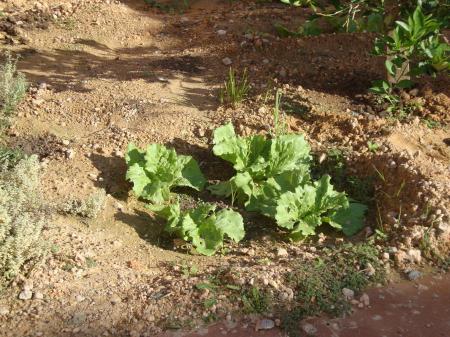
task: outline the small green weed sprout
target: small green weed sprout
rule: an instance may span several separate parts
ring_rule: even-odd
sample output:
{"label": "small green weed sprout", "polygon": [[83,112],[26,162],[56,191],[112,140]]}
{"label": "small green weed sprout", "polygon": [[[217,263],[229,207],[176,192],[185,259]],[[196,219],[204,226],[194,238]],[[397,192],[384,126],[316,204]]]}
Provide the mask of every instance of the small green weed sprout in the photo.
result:
{"label": "small green weed sprout", "polygon": [[12,58],[9,52],[6,56],[6,60],[4,64],[0,66],[0,129],[8,125],[10,116],[15,110],[17,106],[24,97],[28,87],[28,85],[24,75],[17,72],[17,60]]}
{"label": "small green weed sprout", "polygon": [[250,88],[248,81],[248,76],[246,68],[240,77],[241,78],[237,78],[234,69],[230,68],[227,80],[224,83],[224,87],[220,91],[219,97],[221,104],[230,104],[234,105],[243,101],[249,92]]}
{"label": "small green weed sprout", "polygon": [[95,219],[104,207],[106,199],[106,192],[102,189],[91,194],[86,200],[74,199],[69,200],[61,206],[61,210],[63,213],[80,216],[84,218]]}

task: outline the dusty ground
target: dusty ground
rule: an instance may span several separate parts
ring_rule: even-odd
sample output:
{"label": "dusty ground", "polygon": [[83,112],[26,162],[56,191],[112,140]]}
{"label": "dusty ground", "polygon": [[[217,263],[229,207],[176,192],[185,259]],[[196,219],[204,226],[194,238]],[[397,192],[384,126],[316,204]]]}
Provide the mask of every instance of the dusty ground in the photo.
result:
{"label": "dusty ground", "polygon": [[[448,78],[422,83],[416,95],[425,101],[423,115],[400,124],[377,115],[364,96],[371,81],[383,75],[381,63],[369,55],[371,40],[365,35],[327,35],[302,39],[278,39],[271,22],[280,21],[288,24],[308,15],[301,9],[292,17],[284,7],[220,1],[193,1],[192,8],[182,15],[164,14],[138,0],[108,1],[45,1],[49,8],[18,0],[2,3],[3,10],[18,13],[14,25],[4,24],[4,47],[20,55],[19,67],[32,84],[28,100],[19,108],[18,117],[10,132],[10,143],[30,153],[38,153],[43,163],[43,192],[47,201],[54,206],[69,198],[87,198],[94,190],[103,189],[108,193],[105,209],[93,222],[58,214],[45,233],[52,252],[43,267],[34,271],[32,290],[43,294],[43,300],[20,301],[15,299],[27,280],[18,280],[0,300],[6,314],[0,316],[0,326],[7,336],[49,336],[150,335],[162,331],[159,322],[174,312],[177,319],[211,314],[186,301],[184,308],[174,308],[174,304],[197,295],[191,290],[197,279],[179,279],[180,269],[187,264],[194,264],[206,272],[223,265],[241,265],[258,258],[277,259],[275,248],[286,244],[268,242],[262,233],[252,234],[256,241],[248,241],[241,247],[231,247],[228,255],[211,259],[190,255],[166,242],[160,242],[160,226],[129,193],[129,185],[124,179],[125,167],[123,154],[129,141],[142,146],[151,142],[165,143],[196,158],[209,179],[223,178],[223,170],[208,151],[212,130],[230,118],[242,134],[266,131],[272,122],[273,86],[282,87],[289,128],[305,133],[318,157],[332,147],[346,148],[350,173],[362,177],[383,175],[383,179],[376,178],[376,200],[369,218],[369,228],[380,227],[389,235],[389,243],[379,252],[389,252],[391,261],[401,272],[411,270],[410,262],[422,263],[423,258],[412,258],[425,236],[446,255],[449,246],[450,174],[450,133],[447,125],[449,103]],[[252,98],[237,108],[219,107],[217,92],[229,69],[221,61],[228,56],[237,69],[248,69],[253,91]],[[289,255],[305,258],[310,252],[298,247],[286,245]],[[429,128],[421,117],[431,118],[441,124],[435,129]],[[367,150],[368,139],[381,145],[376,154]],[[237,308],[224,306],[223,316]],[[219,29],[227,31],[224,36],[216,34]],[[280,274],[287,266],[280,262]]]}

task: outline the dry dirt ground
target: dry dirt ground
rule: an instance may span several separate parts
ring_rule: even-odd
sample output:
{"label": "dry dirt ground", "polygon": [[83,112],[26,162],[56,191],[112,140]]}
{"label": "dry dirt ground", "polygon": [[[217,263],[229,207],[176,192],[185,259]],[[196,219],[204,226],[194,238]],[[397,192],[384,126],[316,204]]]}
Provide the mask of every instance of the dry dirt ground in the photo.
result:
{"label": "dry dirt ground", "polygon": [[[49,258],[28,277],[17,280],[1,298],[0,336],[151,336],[162,331],[161,320],[185,321],[195,316],[209,317],[213,313],[223,318],[236,309],[232,304],[206,309],[196,306],[203,298],[192,289],[199,278],[180,278],[188,266],[194,265],[207,274],[219,267],[230,266],[243,269],[241,283],[252,282],[253,278],[275,277],[289,269],[275,249],[283,246],[292,258],[314,258],[315,251],[267,238],[264,231],[254,233],[242,246],[231,246],[229,254],[211,259],[194,255],[160,240],[161,227],[129,192],[130,186],[124,179],[126,167],[123,158],[128,142],[140,145],[156,142],[174,146],[178,152],[194,155],[208,179],[221,179],[229,173],[210,155],[211,130],[231,119],[241,134],[266,132],[272,123],[273,87],[283,90],[287,121],[291,130],[305,133],[318,157],[336,146],[346,149],[349,171],[357,177],[378,176],[375,186],[376,206],[369,214],[371,224],[364,233],[370,235],[377,223],[389,235],[390,241],[379,252],[390,254],[386,265],[395,265],[401,273],[419,268],[426,254],[418,252],[426,234],[429,255],[438,248],[445,257],[449,250],[450,171],[449,86],[447,77],[421,83],[418,92],[410,93],[413,100],[416,95],[425,106],[421,115],[400,123],[378,115],[364,97],[371,81],[383,76],[381,62],[370,55],[371,37],[363,34],[327,35],[301,39],[278,39],[271,23],[278,21],[288,25],[307,16],[306,10],[296,10],[295,15],[278,5],[220,1],[193,1],[190,9],[179,15],[164,13],[138,0],[31,1],[13,0],[0,4],[4,12],[16,18],[2,23],[4,47],[20,56],[19,68],[31,82],[30,95],[20,107],[17,118],[9,133],[9,144],[39,155],[43,164],[43,193],[48,204],[55,208],[66,199],[85,199],[93,192],[103,188],[107,194],[106,206],[95,220],[56,214],[44,234],[51,248]],[[248,69],[253,96],[237,108],[220,107],[216,94],[228,71],[222,60],[229,57],[236,69]],[[20,301],[16,297],[25,286],[42,295],[42,299]],[[264,259],[273,259],[272,267],[243,267],[247,263]],[[367,150],[367,140],[381,145],[376,153]],[[425,120],[434,122],[433,129],[426,125]]]}

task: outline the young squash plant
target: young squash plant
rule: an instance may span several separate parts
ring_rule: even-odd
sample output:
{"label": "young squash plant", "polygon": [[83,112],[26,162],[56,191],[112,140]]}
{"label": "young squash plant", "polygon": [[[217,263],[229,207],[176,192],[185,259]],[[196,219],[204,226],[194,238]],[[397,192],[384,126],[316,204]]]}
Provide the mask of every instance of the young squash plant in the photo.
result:
{"label": "young squash plant", "polygon": [[222,209],[216,213],[216,206],[208,203],[201,204],[197,207],[188,211],[181,211],[179,203],[175,203],[168,205],[154,205],[149,207],[157,216],[164,218],[167,222],[165,229],[167,232],[175,235],[192,244],[198,253],[209,256],[213,255],[222,247],[225,236],[236,242],[241,241],[245,235],[244,225],[242,216],[238,213],[229,209]]}
{"label": "young squash plant", "polygon": [[190,187],[198,191],[203,190],[206,181],[196,161],[190,156],[178,155],[174,149],[168,149],[164,146],[159,144],[150,144],[144,151],[131,144],[130,144],[125,158],[128,168],[125,178],[133,183],[133,190],[137,197],[141,198],[156,204],[161,204],[170,200],[171,192],[172,188],[181,186]]}
{"label": "young squash plant", "polygon": [[272,138],[267,138],[261,135],[256,135],[248,137],[238,137],[230,123],[215,130],[213,153],[231,163],[236,171],[236,175],[228,181],[207,187],[213,194],[224,197],[230,197],[245,206],[248,211],[255,211],[274,219],[278,226],[289,231],[291,240],[299,240],[316,233],[316,229],[323,223],[327,223],[348,235],[352,235],[359,231],[364,225],[364,214],[367,207],[361,204],[350,202],[345,194],[335,191],[330,183],[330,176],[324,176],[317,182],[311,181],[310,170],[311,157],[310,152],[310,147],[302,135],[294,134],[288,134],[276,135]]}

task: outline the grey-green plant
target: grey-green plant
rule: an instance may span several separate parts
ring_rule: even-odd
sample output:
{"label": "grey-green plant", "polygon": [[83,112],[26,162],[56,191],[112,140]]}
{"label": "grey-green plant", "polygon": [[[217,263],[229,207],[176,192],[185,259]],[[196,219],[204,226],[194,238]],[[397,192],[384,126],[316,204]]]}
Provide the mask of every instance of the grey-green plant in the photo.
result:
{"label": "grey-green plant", "polygon": [[42,231],[46,222],[47,214],[40,195],[40,166],[36,156],[31,156],[19,160],[13,165],[7,162],[3,162],[0,168],[0,277],[1,283],[5,284],[16,276],[23,270],[34,265],[46,253],[46,244],[42,236]]}
{"label": "grey-green plant", "polygon": [[71,199],[67,201],[61,206],[61,210],[63,213],[80,216],[85,218],[94,219],[96,218],[104,207],[106,200],[106,194],[105,190],[101,189],[90,194],[86,199]]}
{"label": "grey-green plant", "polygon": [[17,60],[12,57],[10,53],[7,53],[5,63],[0,66],[0,129],[6,127],[9,123],[10,117],[14,112],[17,106],[24,97],[28,88],[28,84],[24,75],[17,71]]}

